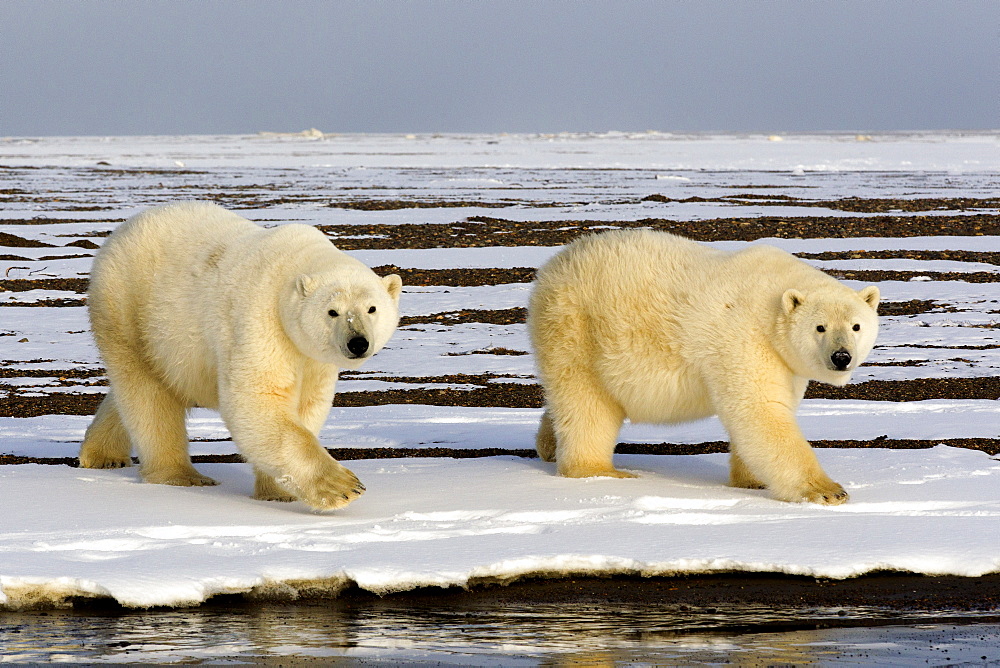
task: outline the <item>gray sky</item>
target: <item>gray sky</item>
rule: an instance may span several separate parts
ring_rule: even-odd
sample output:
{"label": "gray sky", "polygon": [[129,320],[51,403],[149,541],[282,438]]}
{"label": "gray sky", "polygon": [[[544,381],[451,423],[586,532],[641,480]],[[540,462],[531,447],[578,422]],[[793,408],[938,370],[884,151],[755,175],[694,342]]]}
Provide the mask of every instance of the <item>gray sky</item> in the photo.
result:
{"label": "gray sky", "polygon": [[1000,0],[751,0],[467,1],[163,0],[0,0],[0,136],[33,135],[229,133],[318,129],[328,132],[534,132],[632,130],[691,131],[856,131],[1000,128]]}

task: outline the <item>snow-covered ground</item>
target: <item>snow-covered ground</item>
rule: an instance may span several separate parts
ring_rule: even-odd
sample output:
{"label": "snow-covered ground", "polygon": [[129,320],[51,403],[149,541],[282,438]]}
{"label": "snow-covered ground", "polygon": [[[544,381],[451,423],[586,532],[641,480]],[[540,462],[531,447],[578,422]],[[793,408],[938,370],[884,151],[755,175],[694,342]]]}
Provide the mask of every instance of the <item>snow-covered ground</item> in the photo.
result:
{"label": "snow-covered ground", "polygon": [[720,571],[760,571],[843,578],[881,569],[976,576],[999,570],[1000,463],[983,453],[941,446],[925,451],[825,450],[819,452],[824,468],[853,495],[850,503],[834,508],[769,500],[765,492],[728,488],[726,455],[674,456],[619,455],[619,466],[640,473],[640,478],[572,480],[554,476],[551,465],[523,458],[361,460],[348,463],[369,489],[361,500],[334,514],[314,514],[301,506],[252,501],[252,474],[247,465],[201,465],[201,469],[222,483],[214,488],[176,488],[141,484],[135,470],[98,471],[36,465],[0,467],[5,512],[0,583],[12,603],[32,589],[48,596],[81,595],[110,596],[129,606],[196,604],[217,593],[293,591],[298,582],[317,579],[334,592],[351,581],[374,592],[396,591],[423,585],[466,585],[471,579],[506,578],[535,573],[629,573],[646,575]]}
{"label": "snow-covered ground", "polygon": [[[655,574],[733,570],[778,572],[842,578],[882,569],[974,576],[1000,571],[1000,461],[983,453],[940,446],[928,450],[826,449],[818,453],[825,467],[852,494],[849,504],[833,508],[775,502],[764,492],[726,488],[726,456],[620,456],[619,465],[641,473],[636,480],[566,480],[539,460],[518,458],[361,460],[349,462],[369,491],[345,510],[317,515],[303,506],[250,500],[252,476],[245,464],[200,465],[220,486],[194,489],[140,484],[135,470],[96,471],[40,465],[0,466],[0,604],[18,605],[75,595],[112,597],[131,606],[196,604],[217,593],[254,592],[287,596],[303,586],[337,589],[350,581],[377,593],[542,572]],[[685,220],[758,215],[855,215],[818,207],[745,206],[721,202],[639,203],[648,193],[711,199],[753,190],[814,200],[843,198],[995,197],[1000,179],[1000,134],[848,136],[684,136],[649,133],[539,136],[296,136],[0,139],[0,226],[0,231],[52,246],[0,248],[7,279],[86,277],[93,251],[72,245],[151,204],[216,194],[246,197],[240,213],[268,224],[296,221],[327,225],[450,223],[476,214],[518,220],[634,220],[651,217]],[[934,300],[949,310],[883,318],[879,345],[856,381],[994,376],[1000,364],[997,282],[917,280],[880,282],[884,301]],[[531,448],[539,410],[395,405],[334,409],[321,438],[328,447]],[[341,381],[340,392],[402,387],[383,377],[427,378],[423,386],[462,387],[433,380],[444,374],[504,374],[497,381],[534,382],[531,356],[467,354],[496,347],[529,351],[523,325],[470,324],[405,327],[365,369],[373,375]],[[0,393],[104,392],[99,378],[61,377],[58,371],[102,368],[87,328],[85,307],[0,307]],[[894,402],[815,399],[804,402],[799,419],[811,439],[941,439],[1000,436],[1000,400],[958,399]],[[354,250],[365,263],[409,268],[536,267],[554,251],[553,247]],[[0,453],[39,457],[73,456],[89,417],[46,415],[32,418],[0,417]],[[526,306],[528,284],[477,287],[407,287],[401,304],[404,315]],[[861,250],[931,250],[1000,251],[1000,228],[980,236],[767,240],[794,252]],[[999,273],[997,264],[947,260],[809,260],[822,268]],[[726,438],[715,419],[671,427],[627,424],[620,441],[698,443]],[[230,454],[236,450],[217,414],[196,409],[189,420],[194,454]],[[506,206],[357,211],[328,205],[353,198],[502,202]],[[80,296],[70,291],[0,292],[0,301],[21,303]]]}

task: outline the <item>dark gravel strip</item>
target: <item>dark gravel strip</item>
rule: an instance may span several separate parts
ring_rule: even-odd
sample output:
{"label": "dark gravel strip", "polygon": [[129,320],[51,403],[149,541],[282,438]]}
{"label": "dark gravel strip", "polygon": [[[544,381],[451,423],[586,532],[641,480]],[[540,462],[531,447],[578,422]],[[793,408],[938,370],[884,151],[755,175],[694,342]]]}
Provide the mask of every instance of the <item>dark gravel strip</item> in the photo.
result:
{"label": "dark gravel strip", "polygon": [[[511,456],[525,458],[538,458],[534,449],[478,448],[455,448],[434,446],[425,448],[405,447],[388,448],[384,447],[366,448],[326,448],[330,455],[340,461],[409,458],[440,458],[465,459],[501,456]],[[890,439],[882,436],[868,441],[858,440],[824,440],[810,441],[813,446],[819,448],[884,449],[901,450],[928,449],[942,444],[954,447],[981,451],[991,455],[1000,454],[1000,439],[982,438],[963,438],[930,440]],[[728,444],[725,440],[691,444],[661,443],[656,444],[636,443],[619,443],[616,447],[617,454],[662,455],[679,456],[728,452]],[[26,464],[78,466],[77,457],[40,457],[0,454],[0,465],[22,465]],[[190,458],[195,463],[241,463],[245,460],[238,454],[221,454],[217,455],[195,455]],[[133,463],[138,463],[138,458],[133,458]]]}
{"label": "dark gravel strip", "polygon": [[34,290],[46,290],[72,292],[79,294],[86,293],[89,281],[85,278],[49,278],[45,279],[16,279],[0,280],[0,292],[20,292]]}
{"label": "dark gravel strip", "polygon": [[87,305],[86,299],[73,299],[59,298],[57,299],[46,299],[27,302],[9,301],[0,301],[0,307],[26,307],[33,308],[56,307],[79,307]]}
{"label": "dark gravel strip", "polygon": [[404,316],[400,318],[400,326],[408,326],[418,324],[434,324],[451,325],[473,323],[478,323],[500,325],[507,325],[522,324],[526,322],[527,314],[527,309],[520,307],[495,310],[476,310],[472,309],[440,313],[423,316]]}
{"label": "dark gravel strip", "polygon": [[[686,613],[709,619],[720,611],[743,607],[802,611],[802,619],[762,629],[756,624],[746,627],[712,625],[720,631],[764,630],[777,631],[798,628],[821,628],[859,625],[857,619],[812,619],[804,612],[810,608],[877,607],[900,611],[932,611],[946,620],[948,611],[984,611],[1000,615],[1000,573],[979,577],[925,576],[908,573],[883,572],[842,580],[833,580],[769,573],[732,572],[720,574],[646,577],[639,573],[600,577],[582,575],[550,579],[543,576],[525,577],[512,582],[488,578],[472,581],[468,589],[431,587],[409,592],[380,596],[355,588],[342,592],[339,598],[348,603],[355,600],[386,608],[403,605],[409,610],[444,607],[453,612],[499,609],[510,606],[550,605],[554,603],[591,606],[599,610],[624,610],[660,608],[667,613]],[[934,617],[921,617],[908,623],[934,623]],[[907,623],[897,618],[883,623]],[[874,620],[866,619],[864,625],[874,625]]]}
{"label": "dark gravel strip", "polygon": [[[392,273],[399,274],[405,286],[475,287],[511,284],[525,284],[534,281],[535,269],[526,267],[508,268],[422,269],[408,269],[390,265],[382,265],[373,268],[376,273],[384,276]],[[935,272],[831,269],[824,272],[841,280],[856,280],[870,282],[897,281],[909,281],[916,277],[927,277],[935,281],[961,281],[973,283],[991,283],[1000,282],[1000,272]],[[0,292],[23,292],[33,290],[46,290],[68,292],[83,295],[87,292],[88,278],[50,278],[46,279],[0,279]]]}
{"label": "dark gravel strip", "polygon": [[[522,408],[540,408],[543,404],[542,387],[535,384],[513,383],[488,383],[470,390],[448,388],[434,389],[399,389],[338,393],[334,400],[334,407],[354,407],[398,404],[475,407]],[[839,387],[810,383],[806,398],[845,399],[898,402],[937,399],[1000,399],[1000,377],[974,377],[970,378],[932,378],[897,381],[870,381]],[[0,398],[0,417],[30,417],[50,414],[93,415],[104,394],[50,393],[41,397],[27,397],[11,395]],[[434,382],[434,377],[428,377],[424,382]]]}
{"label": "dark gravel strip", "polygon": [[987,264],[1000,265],[1000,252],[990,252],[947,250],[893,250],[876,251],[849,251],[810,253],[795,253],[797,257],[809,260],[821,260],[826,261],[860,259],[906,259],[922,261],[937,261],[935,260],[966,262],[974,262]]}
{"label": "dark gravel strip", "polygon": [[[995,400],[1000,398],[1000,377],[980,377],[976,378],[934,378],[899,381],[870,381],[839,387],[810,383],[805,398],[846,399],[877,401],[918,401],[932,399],[982,399]],[[336,395],[334,406],[359,406],[393,404],[413,404],[482,407],[539,408],[543,405],[542,386],[517,383],[492,383],[471,390],[443,389],[395,390],[343,393]]]}
{"label": "dark gravel strip", "polygon": [[910,281],[917,277],[925,277],[935,282],[948,281],[957,281],[971,283],[1000,283],[1000,272],[930,272],[908,271],[856,270],[849,270],[831,269],[824,272],[840,280],[854,280],[872,283],[887,281]]}
{"label": "dark gravel strip", "polygon": [[766,238],[849,238],[853,237],[904,238],[919,236],[979,236],[1000,234],[1000,214],[975,214],[953,215],[944,214],[931,216],[772,217],[731,218],[691,221],[679,221],[656,218],[627,221],[560,220],[556,221],[518,221],[476,215],[460,222],[446,224],[354,225],[318,225],[341,249],[451,248],[531,246],[559,246],[582,235],[610,228],[646,228],[673,232],[700,241],[742,240],[751,241]]}
{"label": "dark gravel strip", "polygon": [[38,248],[52,248],[56,247],[55,245],[32,239],[28,239],[8,233],[0,232],[0,246],[5,247]]}
{"label": "dark gravel strip", "polygon": [[924,378],[899,381],[889,381],[875,380],[838,387],[817,383],[809,383],[805,398],[840,399],[848,399],[872,401],[918,401],[934,399],[978,399],[995,400],[1000,399],[1000,376],[965,378]]}
{"label": "dark gravel strip", "polygon": [[927,198],[897,199],[861,198],[851,197],[838,200],[808,200],[785,195],[764,195],[752,193],[741,193],[718,198],[693,197],[682,199],[673,199],[660,194],[649,195],[639,200],[645,202],[674,203],[720,203],[753,206],[785,206],[814,207],[862,213],[885,213],[902,211],[911,212],[940,211],[969,211],[1000,208],[1000,198]]}

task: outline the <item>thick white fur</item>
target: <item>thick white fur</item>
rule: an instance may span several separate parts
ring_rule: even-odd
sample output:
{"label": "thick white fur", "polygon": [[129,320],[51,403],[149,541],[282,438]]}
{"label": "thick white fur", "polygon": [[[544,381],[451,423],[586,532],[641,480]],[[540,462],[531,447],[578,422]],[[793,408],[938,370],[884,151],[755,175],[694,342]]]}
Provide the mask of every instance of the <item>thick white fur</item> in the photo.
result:
{"label": "thick white fur", "polygon": [[[398,324],[399,276],[378,277],[366,266],[335,248],[321,232],[307,225],[286,225],[267,230],[212,203],[181,203],[147,210],[124,223],[109,237],[95,259],[90,281],[89,308],[94,335],[107,367],[110,390],[87,431],[80,453],[80,465],[91,468],[129,467],[131,448],[136,449],[145,481],[176,485],[210,485],[216,482],[196,471],[191,464],[185,427],[185,410],[196,405],[218,409],[244,457],[255,466],[255,499],[290,500],[296,496],[318,510],[344,506],[364,490],[354,474],[334,460],[316,439],[331,406],[339,368],[355,368],[385,345]],[[347,348],[348,341],[359,336],[369,340],[369,349],[359,357]]]}
{"label": "thick white fur", "polygon": [[[879,292],[873,285],[856,292],[780,249],[758,244],[737,252],[725,252],[666,232],[616,231],[581,238],[560,251],[538,273],[531,297],[528,325],[545,394],[546,408],[536,441],[541,458],[556,462],[559,474],[572,477],[597,476],[632,477],[614,468],[611,459],[622,422],[676,423],[718,415],[730,436],[731,486],[769,489],[777,499],[835,504],[848,500],[844,490],[824,473],[794,416],[810,379],[842,386],[869,353],[876,339]],[[838,371],[830,356],[839,349],[852,355],[847,369]]]}

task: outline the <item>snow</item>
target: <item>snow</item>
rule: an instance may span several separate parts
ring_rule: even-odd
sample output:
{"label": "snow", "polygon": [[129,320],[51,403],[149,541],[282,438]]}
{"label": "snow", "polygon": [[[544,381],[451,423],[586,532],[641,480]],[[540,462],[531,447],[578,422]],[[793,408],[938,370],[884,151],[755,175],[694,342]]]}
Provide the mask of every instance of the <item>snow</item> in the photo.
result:
{"label": "snow", "polygon": [[[556,478],[551,464],[510,455],[475,459],[414,458],[346,461],[369,489],[357,502],[339,511],[315,514],[303,505],[254,501],[251,470],[243,464],[198,464],[222,484],[212,488],[179,488],[142,484],[135,469],[95,471],[56,465],[0,466],[0,607],[60,602],[71,596],[108,596],[130,607],[195,605],[220,592],[292,598],[301,589],[334,593],[350,583],[381,593],[429,585],[458,586],[531,574],[664,574],[749,570],[842,579],[884,569],[971,577],[1000,571],[1000,461],[983,453],[939,445],[928,450],[817,449],[825,469],[851,493],[851,502],[838,508],[776,502],[763,491],[729,489],[725,455],[672,456],[618,455],[618,465],[641,474],[635,480]],[[778,143],[761,136],[606,133],[601,135],[140,137],[0,138],[0,163],[26,197],[0,201],[0,231],[56,245],[51,248],[4,248],[21,259],[0,263],[9,278],[87,276],[93,251],[64,245],[114,228],[115,222],[151,204],[230,189],[265,200],[285,194],[293,201],[239,211],[265,223],[386,224],[453,222],[475,214],[518,220],[635,220],[647,217],[686,219],[763,215],[821,216],[836,213],[822,208],[750,206],[722,203],[636,203],[648,193],[668,193],[675,198],[728,196],[768,184],[770,193],[818,200],[841,197],[993,197],[1000,168],[1000,134],[880,134],[865,142],[838,135],[786,136]],[[996,284],[933,280],[880,282],[884,301],[930,300],[954,310],[884,318],[877,349],[855,381],[991,376],[1000,368]],[[490,382],[534,382],[532,356],[489,355],[493,347],[529,352],[524,326],[475,324],[406,326],[363,370],[340,381],[339,393],[391,388],[471,387],[433,381],[442,374],[500,374]],[[333,409],[320,439],[336,448],[533,448],[538,409],[396,405]],[[60,377],[59,370],[100,371],[83,306],[55,308],[6,306],[0,309],[0,393],[103,392],[102,376]],[[1000,400],[891,401],[805,400],[798,414],[807,438],[830,440],[997,438],[1000,433]],[[544,247],[351,251],[363,262],[412,268],[537,267],[556,250]],[[74,456],[90,416],[46,415],[29,418],[0,417],[0,453],[46,458]],[[477,287],[406,286],[401,311],[416,316],[466,309],[520,309],[527,303],[528,284]],[[1000,250],[1000,234],[992,236],[762,240],[794,252],[845,250]],[[676,426],[626,425],[618,440],[630,443],[698,443],[726,440],[715,418]],[[823,268],[998,273],[999,267],[983,262],[897,260],[812,260]],[[511,206],[359,211],[326,206],[350,198],[514,200]],[[188,420],[193,455],[237,452],[217,413],[196,408]],[[75,293],[48,289],[0,294],[3,303],[82,298]],[[34,216],[61,220],[55,225],[23,224]],[[101,211],[79,208],[97,198]]]}
{"label": "snow", "polygon": [[[532,449],[541,409],[426,406],[421,404],[333,408],[319,438],[327,448],[423,448],[444,447],[456,449],[500,448],[510,450]],[[1000,401],[939,399],[906,402],[806,399],[798,412],[799,422],[807,439],[870,440],[883,436],[900,439],[996,438],[1000,421]],[[4,437],[2,453],[32,457],[75,457],[91,416],[44,416],[28,418],[0,417],[0,432]],[[720,441],[728,438],[717,418],[669,426],[625,423],[618,441],[624,443],[672,443],[685,444]],[[192,455],[229,455],[238,452],[217,412],[205,409],[192,409],[187,423]]]}
{"label": "snow", "polygon": [[[601,479],[573,480],[553,476],[550,464],[522,458],[362,460],[350,463],[369,489],[362,499],[336,514],[314,514],[300,504],[282,505],[251,500],[252,474],[247,465],[202,465],[202,470],[222,482],[216,488],[177,488],[141,484],[135,470],[95,471],[36,465],[0,468],[6,519],[0,539],[4,570],[0,583],[9,598],[35,585],[63,595],[109,595],[127,606],[194,605],[214,594],[266,590],[287,581],[324,580],[342,586],[350,581],[373,592],[399,591],[421,586],[462,586],[485,577],[502,580],[533,573],[626,573],[646,575],[723,571],[763,571],[833,578],[851,577],[879,569],[976,576],[1000,569],[998,538],[1000,463],[982,453],[940,446],[928,451],[846,450],[819,452],[823,465],[853,495],[850,504],[834,508],[769,500],[765,492],[728,489],[726,455],[674,456],[620,456],[620,466],[641,473],[636,480]],[[45,488],[58,488],[58,503],[39,503]]]}
{"label": "snow", "polygon": [[[451,168],[486,167],[532,169],[659,169],[653,177],[663,185],[665,175],[684,178],[688,175],[665,173],[690,170],[784,171],[796,176],[811,172],[943,171],[955,174],[1000,171],[1000,134],[993,132],[879,134],[860,142],[855,135],[803,134],[784,136],[781,142],[770,141],[767,135],[640,133],[611,132],[607,133],[565,133],[546,135],[475,135],[437,134],[408,137],[396,135],[325,135],[320,137],[278,136],[263,133],[255,136],[147,137],[50,137],[1,139],[5,164],[36,166],[58,164],[72,167],[106,161],[109,167],[147,167],[194,170],[246,164],[299,168],[303,166],[331,169],[442,167]],[[478,178],[440,179],[448,184],[460,183],[478,188],[502,185],[502,178]]]}

